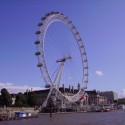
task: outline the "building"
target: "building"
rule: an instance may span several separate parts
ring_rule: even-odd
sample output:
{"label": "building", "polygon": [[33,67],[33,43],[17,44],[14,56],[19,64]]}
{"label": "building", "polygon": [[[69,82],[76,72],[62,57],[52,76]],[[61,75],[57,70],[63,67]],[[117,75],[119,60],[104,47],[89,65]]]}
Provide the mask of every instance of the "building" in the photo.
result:
{"label": "building", "polygon": [[95,90],[90,90],[92,91],[86,91],[86,92],[88,96],[88,105],[94,105],[92,104],[97,105],[103,105],[107,104],[107,97],[106,97],[102,95],[101,96],[99,92]]}
{"label": "building", "polygon": [[[82,99],[78,101],[80,102],[82,100],[83,105],[93,105],[91,104],[98,105],[104,105],[108,104],[108,100],[107,97],[98,91],[94,90],[90,90],[92,91],[86,91],[84,92],[86,93]],[[48,89],[42,90],[33,91],[37,94],[37,101],[38,101],[37,105],[40,106],[41,106],[46,99],[49,92],[49,87]],[[74,89],[74,87],[69,86],[69,88],[64,88],[64,86],[62,87],[60,87],[59,90],[66,95],[73,96],[75,94],[77,94],[78,90],[79,89]]]}
{"label": "building", "polygon": [[113,104],[111,103],[117,102],[118,98],[118,93],[117,93],[113,91],[105,91],[103,92],[99,92],[100,95],[106,97],[107,99],[108,104]]}
{"label": "building", "polygon": [[17,94],[10,94],[12,99],[12,105],[15,105],[16,95]]}
{"label": "building", "polygon": [[43,90],[37,90],[33,92],[37,94],[37,106],[41,106],[46,99],[50,89],[47,89]]}

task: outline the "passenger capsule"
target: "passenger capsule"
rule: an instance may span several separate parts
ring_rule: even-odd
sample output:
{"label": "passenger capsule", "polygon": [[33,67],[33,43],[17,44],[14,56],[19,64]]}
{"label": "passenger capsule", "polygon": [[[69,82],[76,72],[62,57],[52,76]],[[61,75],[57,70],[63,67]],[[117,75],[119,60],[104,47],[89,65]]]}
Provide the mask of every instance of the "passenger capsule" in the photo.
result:
{"label": "passenger capsule", "polygon": [[72,29],[75,29],[75,26],[73,26]]}
{"label": "passenger capsule", "polygon": [[[86,52],[81,53],[84,55],[86,55]],[[86,61],[88,60],[83,60]]]}
{"label": "passenger capsule", "polygon": [[44,16],[49,16],[51,14],[49,13],[48,13]]}
{"label": "passenger capsule", "polygon": [[37,66],[38,67],[42,67],[44,65],[42,63],[38,63]]}
{"label": "passenger capsule", "polygon": [[82,41],[81,37],[79,40],[78,38],[78,41]]}
{"label": "passenger capsule", "polygon": [[87,87],[84,87],[84,89],[87,89]]}
{"label": "passenger capsule", "polygon": [[84,60],[84,62],[87,62],[89,60]]}
{"label": "passenger capsule", "polygon": [[46,83],[45,88],[50,88],[50,86],[51,85],[47,84]]}
{"label": "passenger capsule", "polygon": [[80,48],[84,48],[83,44],[82,46],[81,44]]}
{"label": "passenger capsule", "polygon": [[41,54],[40,52],[36,52],[35,55],[37,55],[37,56]]}
{"label": "passenger capsule", "polygon": [[75,35],[78,35],[79,33],[80,32],[76,32]]}
{"label": "passenger capsule", "polygon": [[43,24],[44,23],[39,23],[38,26],[42,26]]}
{"label": "passenger capsule", "polygon": [[68,17],[64,17],[64,19],[68,19]]}
{"label": "passenger capsule", "polygon": [[35,40],[35,44],[40,44],[40,41],[38,39],[36,42]]}
{"label": "passenger capsule", "polygon": [[62,13],[60,13],[60,15],[65,15]]}
{"label": "passenger capsule", "polygon": [[68,24],[71,24],[72,22],[73,21],[69,21]]}
{"label": "passenger capsule", "polygon": [[83,74],[86,76],[88,76],[88,74]]}
{"label": "passenger capsule", "polygon": [[37,35],[41,33],[41,31],[36,31],[36,33]]}
{"label": "passenger capsule", "polygon": [[83,51],[82,55],[86,55],[85,51],[84,53]]}
{"label": "passenger capsule", "polygon": [[55,14],[59,14],[59,12],[55,12]]}
{"label": "passenger capsule", "polygon": [[84,69],[88,69],[88,67],[84,67]]}
{"label": "passenger capsule", "polygon": [[41,20],[45,20],[46,18],[47,17],[42,17]]}
{"label": "passenger capsule", "polygon": [[88,83],[88,81],[86,80],[83,82]]}
{"label": "passenger capsule", "polygon": [[51,14],[54,14],[56,12],[52,11]]}

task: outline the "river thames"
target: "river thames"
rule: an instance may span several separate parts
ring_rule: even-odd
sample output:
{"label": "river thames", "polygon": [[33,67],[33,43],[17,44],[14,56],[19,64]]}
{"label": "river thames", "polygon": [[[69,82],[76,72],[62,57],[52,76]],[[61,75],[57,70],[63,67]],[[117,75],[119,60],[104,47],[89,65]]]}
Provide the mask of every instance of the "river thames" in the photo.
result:
{"label": "river thames", "polygon": [[39,114],[38,118],[34,118],[18,120],[10,121],[2,121],[1,120],[0,125],[125,125],[125,110],[115,110],[117,111],[107,112],[97,112],[81,113],[61,113],[52,114],[52,117],[50,118],[49,114]]}

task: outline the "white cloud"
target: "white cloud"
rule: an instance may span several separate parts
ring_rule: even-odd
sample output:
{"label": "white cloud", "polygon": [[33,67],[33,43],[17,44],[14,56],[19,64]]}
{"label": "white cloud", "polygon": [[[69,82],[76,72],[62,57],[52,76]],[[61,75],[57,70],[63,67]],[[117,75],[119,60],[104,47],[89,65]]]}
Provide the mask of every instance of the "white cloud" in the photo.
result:
{"label": "white cloud", "polygon": [[5,83],[0,83],[0,86],[3,86],[4,84]]}
{"label": "white cloud", "polygon": [[45,88],[34,86],[23,85],[21,86],[22,85],[18,86],[20,85],[15,85],[12,83],[8,83],[10,82],[6,83],[0,83],[0,91],[2,88],[6,88],[7,89],[9,93],[15,93],[22,92],[22,93],[26,92],[27,89],[30,90],[32,89],[33,91],[36,90],[40,90],[45,89]]}
{"label": "white cloud", "polygon": [[11,83],[6,83],[7,86],[13,86],[15,84]]}
{"label": "white cloud", "polygon": [[104,75],[103,72],[98,70],[98,71],[95,72],[97,76],[103,76]]}
{"label": "white cloud", "polygon": [[125,89],[122,89],[119,94],[119,98],[125,98]]}

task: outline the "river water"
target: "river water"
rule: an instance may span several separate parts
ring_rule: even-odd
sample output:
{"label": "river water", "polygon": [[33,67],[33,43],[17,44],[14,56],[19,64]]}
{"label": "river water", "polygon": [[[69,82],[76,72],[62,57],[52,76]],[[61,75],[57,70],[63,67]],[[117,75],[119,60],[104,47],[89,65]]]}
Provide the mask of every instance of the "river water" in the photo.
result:
{"label": "river water", "polygon": [[2,121],[1,120],[0,125],[125,125],[125,110],[115,110],[117,111],[107,112],[100,112],[78,113],[66,113],[58,114],[60,113],[52,114],[52,115],[51,119],[49,114],[39,114],[38,118],[34,118],[18,120],[10,121]]}

